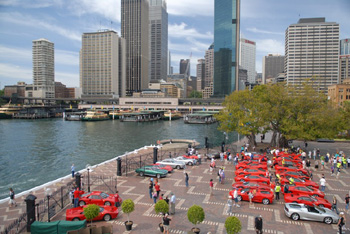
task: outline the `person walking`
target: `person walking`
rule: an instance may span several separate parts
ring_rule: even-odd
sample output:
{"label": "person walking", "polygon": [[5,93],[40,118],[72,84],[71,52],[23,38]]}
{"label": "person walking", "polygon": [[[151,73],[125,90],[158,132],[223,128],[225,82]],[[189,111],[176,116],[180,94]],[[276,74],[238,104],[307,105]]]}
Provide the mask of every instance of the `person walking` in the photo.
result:
{"label": "person walking", "polygon": [[213,179],[210,179],[209,185],[210,187],[210,195],[213,195]]}
{"label": "person walking", "polygon": [[153,178],[151,178],[149,184],[149,191],[150,199],[154,198],[152,197],[153,187],[154,186],[153,183]]}
{"label": "person walking", "polygon": [[157,178],[156,181],[156,182],[154,186],[155,189],[157,194],[157,197],[159,197],[160,191],[161,191],[160,186]]}
{"label": "person walking", "polygon": [[157,197],[157,192],[154,188],[152,194],[152,195],[154,203],[158,202],[157,201],[158,195]]}
{"label": "person walking", "polygon": [[220,175],[221,180],[221,184],[224,184],[225,179],[225,175],[224,168],[222,168]]}
{"label": "person walking", "polygon": [[170,214],[173,215],[175,214],[175,207],[176,197],[174,193],[172,192],[169,194],[171,195],[170,202]]}
{"label": "person walking", "polygon": [[74,178],[75,172],[75,166],[76,165],[72,164],[71,169],[72,178]]}
{"label": "person walking", "polygon": [[234,201],[234,205],[236,205],[236,207],[240,207],[238,199],[238,189],[236,188],[235,187],[233,195]]}
{"label": "person walking", "polygon": [[325,191],[326,181],[324,175],[320,180],[321,191],[324,192]]}
{"label": "person walking", "polygon": [[188,180],[189,182],[189,177],[187,172],[184,172],[185,178],[186,187],[190,186],[189,185]]}
{"label": "person walking", "polygon": [[337,224],[338,226],[338,233],[340,234],[344,233],[342,231],[342,227],[345,225],[346,221],[345,216],[343,212],[341,212],[339,216],[340,216]]}
{"label": "person walking", "polygon": [[275,187],[275,190],[276,200],[279,200],[279,194],[281,190],[281,187],[279,183],[277,183]]}
{"label": "person walking", "polygon": [[79,187],[77,187],[74,192],[74,208],[78,207],[79,200],[80,194]]}
{"label": "person walking", "polygon": [[259,216],[255,218],[255,229],[257,234],[262,234],[263,232],[262,233],[263,227],[263,222],[262,217],[260,214]]}
{"label": "person walking", "polygon": [[168,234],[169,234],[169,228],[171,219],[168,217],[168,213],[166,213],[162,219],[163,219],[163,227],[164,229],[163,234],[167,233]]}
{"label": "person walking", "polygon": [[232,196],[228,196],[227,205],[228,205],[227,214],[230,215],[232,214],[232,209],[233,201]]}
{"label": "person walking", "polygon": [[9,203],[10,207],[14,207],[13,206],[17,207],[17,204],[15,200],[15,193],[13,189],[11,188],[9,188],[10,194],[9,192],[10,196],[10,200]]}
{"label": "person walking", "polygon": [[349,213],[349,194],[346,194],[345,201],[346,205],[346,209],[345,207],[347,213]]}
{"label": "person walking", "polygon": [[251,189],[248,194],[249,201],[250,205],[253,205],[252,200],[254,196],[253,192]]}
{"label": "person walking", "polygon": [[339,216],[339,212],[337,208],[337,200],[335,196],[333,196],[332,205],[331,210],[334,211],[334,209]]}
{"label": "person walking", "polygon": [[218,175],[219,183],[221,183],[221,174],[222,168],[220,168],[217,174]]}

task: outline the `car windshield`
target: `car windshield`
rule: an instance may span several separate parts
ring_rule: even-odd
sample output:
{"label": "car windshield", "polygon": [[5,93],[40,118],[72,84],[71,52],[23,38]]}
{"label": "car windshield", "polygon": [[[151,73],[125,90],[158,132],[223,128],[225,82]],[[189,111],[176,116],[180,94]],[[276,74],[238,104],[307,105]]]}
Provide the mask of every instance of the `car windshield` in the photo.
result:
{"label": "car windshield", "polygon": [[90,192],[91,193],[86,193],[81,196],[82,197],[86,197],[90,195],[92,193]]}
{"label": "car windshield", "polygon": [[102,192],[100,195],[104,200],[106,198],[109,197],[109,195],[105,193]]}
{"label": "car windshield", "polygon": [[309,198],[313,200],[313,201],[317,201],[317,199],[311,196]]}
{"label": "car windshield", "polygon": [[100,212],[103,212],[104,210],[104,208],[100,207]]}
{"label": "car windshield", "polygon": [[318,206],[315,206],[316,209],[323,213],[326,213],[326,210],[325,209]]}

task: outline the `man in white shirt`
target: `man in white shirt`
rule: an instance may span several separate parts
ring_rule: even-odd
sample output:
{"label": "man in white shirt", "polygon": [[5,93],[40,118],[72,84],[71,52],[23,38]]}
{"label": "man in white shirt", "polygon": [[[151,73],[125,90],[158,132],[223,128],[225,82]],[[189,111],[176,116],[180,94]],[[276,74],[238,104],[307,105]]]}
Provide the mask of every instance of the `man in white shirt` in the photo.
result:
{"label": "man in white shirt", "polygon": [[241,206],[237,203],[239,202],[238,199],[238,189],[236,188],[235,187],[233,195],[234,201],[234,205],[233,206],[237,205],[235,206],[239,207]]}
{"label": "man in white shirt", "polygon": [[171,192],[170,195],[171,195],[170,202],[170,213],[171,215],[175,214],[175,204],[176,198],[173,192]]}
{"label": "man in white shirt", "polygon": [[324,175],[320,180],[321,191],[324,192],[325,191],[326,181],[324,177]]}

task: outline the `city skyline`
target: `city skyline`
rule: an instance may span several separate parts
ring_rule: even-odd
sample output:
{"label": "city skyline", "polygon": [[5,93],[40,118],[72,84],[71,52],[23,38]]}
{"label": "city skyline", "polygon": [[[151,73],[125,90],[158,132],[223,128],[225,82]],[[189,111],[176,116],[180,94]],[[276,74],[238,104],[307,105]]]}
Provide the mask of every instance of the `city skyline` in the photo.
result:
{"label": "city skyline", "polygon": [[[32,1],[30,4],[23,0],[0,0],[1,35],[0,44],[0,78],[1,86],[15,84],[19,81],[24,81],[30,84],[33,80],[32,71],[32,64],[31,41],[44,37],[55,44],[55,81],[61,82],[70,87],[79,85],[79,54],[82,33],[91,32],[107,28],[117,31],[120,37],[120,0],[90,1],[73,1],[57,0],[49,2],[40,0]],[[336,22],[340,24],[340,39],[350,38],[350,26],[347,22],[347,11],[350,7],[350,2],[345,0],[329,1],[323,0],[319,1],[311,0],[307,2],[298,0],[291,3],[274,0],[266,2],[259,0],[241,1],[241,37],[256,42],[256,68],[258,72],[262,71],[262,57],[270,53],[278,53],[284,56],[284,39],[285,31],[290,24],[297,22],[299,18],[325,17],[327,22]],[[180,59],[188,59],[192,51],[191,68],[191,74],[195,74],[197,60],[204,57],[205,51],[213,41],[214,19],[214,0],[195,1],[173,0],[168,0],[169,26],[169,49],[172,55],[172,65],[176,74],[178,72]]]}

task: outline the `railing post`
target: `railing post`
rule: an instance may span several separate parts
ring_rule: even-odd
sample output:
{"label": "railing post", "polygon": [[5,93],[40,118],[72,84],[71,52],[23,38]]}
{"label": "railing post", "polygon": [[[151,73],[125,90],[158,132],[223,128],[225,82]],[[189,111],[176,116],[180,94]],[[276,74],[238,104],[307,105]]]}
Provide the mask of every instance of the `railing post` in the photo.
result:
{"label": "railing post", "polygon": [[61,209],[63,209],[64,205],[63,192],[63,186],[61,186]]}
{"label": "railing post", "polygon": [[80,191],[81,189],[81,175],[78,171],[76,174],[75,172],[76,184]]}
{"label": "railing post", "polygon": [[153,149],[153,164],[154,164],[158,161],[158,157],[157,159],[158,155],[158,149],[159,148],[155,147]]}
{"label": "railing post", "polygon": [[119,156],[117,159],[117,176],[121,176],[122,175],[121,168],[121,160]]}
{"label": "railing post", "polygon": [[31,225],[35,220],[35,201],[37,197],[31,194],[27,196],[25,200],[26,204],[27,220],[27,232],[31,232]]}

